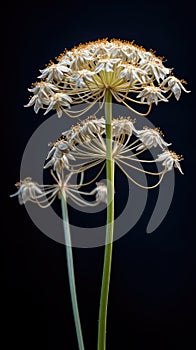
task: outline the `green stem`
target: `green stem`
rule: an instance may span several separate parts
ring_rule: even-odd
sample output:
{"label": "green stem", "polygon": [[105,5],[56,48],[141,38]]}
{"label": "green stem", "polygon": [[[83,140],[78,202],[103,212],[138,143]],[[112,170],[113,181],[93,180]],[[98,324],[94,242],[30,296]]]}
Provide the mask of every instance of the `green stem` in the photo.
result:
{"label": "green stem", "polygon": [[63,223],[65,242],[66,251],[67,263],[69,282],[72,305],[72,306],[74,318],[76,330],[79,350],[84,350],[84,346],[82,333],[79,314],[78,306],[77,301],[77,297],[75,283],[74,267],[73,263],[73,259],[71,242],[71,238],[69,225],[68,214],[67,206],[66,195],[64,190],[62,190],[61,195],[61,205],[62,209]]}
{"label": "green stem", "polygon": [[98,330],[98,350],[106,350],[106,333],[107,315],[107,311],[109,290],[111,269],[112,256],[113,240],[114,214],[114,162],[112,158],[112,127],[111,123],[112,119],[112,95],[110,91],[111,90],[107,90],[106,95],[105,107],[106,129],[106,166],[107,188],[107,220],[106,233],[105,248],[104,263],[103,272],[101,293],[100,302],[99,317]]}

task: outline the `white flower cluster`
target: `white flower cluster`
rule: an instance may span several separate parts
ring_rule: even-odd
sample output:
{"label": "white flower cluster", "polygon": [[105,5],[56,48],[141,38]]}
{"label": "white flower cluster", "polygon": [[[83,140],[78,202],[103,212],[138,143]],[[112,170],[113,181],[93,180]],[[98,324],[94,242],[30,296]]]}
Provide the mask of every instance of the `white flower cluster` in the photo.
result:
{"label": "white flower cluster", "polygon": [[75,160],[75,158],[71,151],[75,151],[75,145],[86,142],[87,143],[92,139],[96,138],[98,134],[101,135],[105,132],[105,122],[103,117],[99,119],[95,117],[91,116],[84,121],[74,126],[70,129],[62,133],[61,138],[56,141],[53,146],[49,153],[48,152],[47,160],[50,159],[46,165],[45,164],[45,169],[52,166],[54,170],[60,172],[63,168],[69,170],[70,168],[69,160]]}
{"label": "white flower cluster", "polygon": [[133,109],[132,104],[142,104],[151,106],[154,102],[156,105],[161,101],[167,102],[172,93],[178,101],[182,90],[188,92],[181,83],[185,82],[176,78],[172,73],[172,69],[165,67],[162,58],[156,56],[154,52],[150,51],[146,51],[143,47],[139,47],[132,42],[128,42],[114,39],[109,41],[105,39],[77,46],[69,51],[67,51],[59,56],[56,63],[50,62],[48,66],[44,69],[40,70],[41,74],[38,77],[40,81],[33,84],[33,87],[29,91],[34,93],[26,107],[34,105],[34,109],[36,113],[41,109],[45,110],[45,114],[51,110],[55,110],[60,118],[64,112],[73,117],[72,110],[68,111],[72,105],[86,102],[89,104],[79,115],[90,109],[96,102],[105,100],[106,90],[110,90],[114,98],[139,114],[146,115],[150,112],[150,109],[144,114]]}
{"label": "white flower cluster", "polygon": [[[97,119],[95,115],[90,117],[68,130],[62,133],[62,136],[54,143],[52,149],[48,152],[47,160],[49,159],[44,168],[52,167],[55,171],[60,172],[64,169],[75,172],[81,172],[106,160],[105,122],[103,117]],[[162,162],[164,169],[164,173],[171,170],[175,166],[182,172],[179,162],[182,158],[176,155],[176,153],[168,150],[167,147],[172,144],[164,141],[162,131],[158,128],[153,129],[145,126],[142,130],[137,130],[134,124],[136,122],[129,117],[120,117],[112,119],[113,151],[113,155],[114,161],[119,162],[127,160],[135,161],[134,156],[128,152],[135,150],[137,155],[153,147],[158,147],[162,149],[163,153],[157,156],[155,161]],[[129,142],[133,133],[136,139],[133,143]],[[78,166],[76,160],[81,160]]]}
{"label": "white flower cluster", "polygon": [[183,160],[183,157],[178,155],[174,152],[169,150],[165,150],[162,154],[158,155],[157,161],[162,162],[162,164],[167,170],[168,171],[172,170],[173,167],[178,168],[179,172],[180,170],[181,174],[183,174],[179,161]]}
{"label": "white flower cluster", "polygon": [[[97,182],[95,189],[88,193],[80,191],[80,187],[85,185],[82,180],[78,185],[72,185],[69,181],[73,174],[83,173],[84,171],[103,162],[101,169],[96,176],[90,183],[94,181],[100,174],[105,166],[106,156],[106,126],[104,117],[98,118],[91,116],[62,133],[61,137],[54,143],[47,157],[48,161],[44,168],[52,168],[51,173],[55,181],[55,185],[40,185],[34,181],[29,177],[17,183],[16,186],[18,190],[13,196],[18,195],[20,205],[30,201],[36,203],[41,207],[48,207],[54,201],[56,197],[61,198],[63,190],[66,194],[67,198],[69,198],[77,204],[81,206],[89,205],[94,206],[102,202],[107,204],[107,186],[103,183]],[[154,129],[146,127],[138,131],[134,125],[135,121],[129,117],[121,117],[112,119],[112,156],[115,163],[126,175],[129,179],[142,188],[146,188],[142,185],[137,183],[124,169],[124,165],[147,174],[160,176],[160,178],[154,186],[148,188],[153,188],[158,186],[163,177],[166,172],[171,171],[174,166],[183,174],[179,163],[183,156],[179,156],[174,152],[167,149],[170,144],[164,141],[162,133],[158,127]],[[163,166],[163,170],[158,173],[154,173],[141,169],[137,167],[137,162],[140,161],[136,156],[153,147],[158,147],[162,149],[162,153],[157,155],[156,159],[149,162],[161,162]],[[95,202],[88,202],[79,196],[80,194],[91,195],[95,195]],[[143,164],[150,161],[142,159]],[[132,135],[136,140],[131,141]],[[64,176],[67,171],[68,175]]]}
{"label": "white flower cluster", "polygon": [[[19,203],[22,205],[29,201],[38,204],[42,208],[46,208],[50,206],[56,198],[61,199],[62,191],[66,194],[66,198],[70,199],[75,203],[80,206],[96,206],[101,203],[107,203],[107,188],[105,184],[100,182],[96,183],[95,189],[90,192],[83,192],[79,190],[79,184],[78,186],[70,184],[69,181],[72,174],[70,174],[65,177],[57,173],[57,178],[52,172],[52,174],[55,179],[56,183],[52,185],[40,185],[36,182],[32,181],[31,177],[28,177],[15,184],[18,189],[16,193],[10,196],[11,197],[18,196]],[[86,201],[79,196],[80,194],[91,195],[95,195],[95,202],[90,202]]]}

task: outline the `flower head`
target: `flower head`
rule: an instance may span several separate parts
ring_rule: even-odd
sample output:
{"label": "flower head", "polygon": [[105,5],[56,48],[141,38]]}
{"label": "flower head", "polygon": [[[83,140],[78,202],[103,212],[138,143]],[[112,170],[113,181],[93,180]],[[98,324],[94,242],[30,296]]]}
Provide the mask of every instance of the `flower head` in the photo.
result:
{"label": "flower head", "polygon": [[63,75],[71,71],[65,64],[61,63],[56,64],[52,62],[50,62],[50,63],[45,69],[41,70],[40,69],[41,75],[38,76],[38,78],[43,79],[47,78],[49,81],[53,81],[54,80],[58,81],[62,79],[63,79]]}
{"label": "flower head", "polygon": [[158,159],[157,157],[156,161],[161,162],[163,163],[161,164],[165,167],[166,171],[168,171],[172,170],[173,167],[178,168],[179,172],[180,170],[181,174],[183,174],[179,161],[183,160],[183,157],[178,155],[173,151],[169,150],[164,150],[162,154],[158,155]]}
{"label": "flower head", "polygon": [[140,67],[147,73],[153,77],[154,77],[158,84],[159,84],[161,79],[162,81],[171,71],[172,70],[168,68],[163,65],[162,60],[163,59],[153,56],[151,56],[147,58],[146,57],[142,58],[140,62]]}
{"label": "flower head", "polygon": [[[171,145],[164,141],[162,133],[159,128],[152,129],[145,126],[142,130],[138,130],[135,125],[135,121],[128,117],[121,117],[112,119],[112,157],[114,162],[126,175],[134,183],[143,188],[144,186],[140,184],[127,173],[125,166],[140,172],[143,172],[150,175],[159,176],[160,178],[154,187],[158,186],[165,173],[171,169],[173,165],[179,168],[179,160],[181,160],[175,153],[165,150],[163,154],[152,160],[139,159],[136,157],[148,149],[158,147],[162,149]],[[97,178],[104,168],[107,156],[106,147],[105,121],[103,116],[99,120],[93,115],[70,129],[62,133],[62,135],[54,144],[47,157],[49,160],[45,167],[52,167],[55,171],[60,172],[65,169],[74,173],[81,173],[95,166],[101,166],[96,176]],[[141,161],[146,167],[150,163],[162,161],[163,169],[159,172],[153,172],[139,168],[137,163]]]}
{"label": "flower head", "polygon": [[[37,204],[42,208],[46,208],[51,205],[56,198],[61,199],[62,193],[65,192],[67,198],[71,199],[72,201],[80,206],[96,206],[102,202],[107,203],[107,188],[104,183],[96,183],[96,187],[90,192],[84,192],[78,189],[82,185],[86,185],[81,183],[77,185],[70,183],[70,179],[74,173],[70,173],[65,176],[63,172],[57,172],[56,175],[51,171],[52,176],[55,180],[55,184],[51,185],[40,185],[32,180],[29,176],[16,184],[18,191],[9,197],[18,196],[19,202],[21,204],[26,204],[27,201],[33,202]],[[91,195],[95,195],[96,197],[94,202],[89,202],[80,197],[80,194]]]}
{"label": "flower head", "polygon": [[145,147],[149,148],[148,149],[152,147],[157,147],[157,145],[161,147],[162,149],[171,145],[171,143],[168,143],[164,141],[162,132],[161,131],[159,128],[152,129],[147,127],[144,127],[143,130],[137,130],[136,132],[138,137],[142,143],[142,145],[138,146],[136,150],[140,150],[144,148]]}
{"label": "flower head", "polygon": [[187,83],[183,80],[180,80],[173,76],[169,76],[163,81],[161,85],[166,88],[169,92],[170,89],[171,91],[174,95],[176,99],[176,100],[180,100],[179,99],[181,95],[181,90],[185,91],[187,93],[191,92],[187,90],[186,90],[182,83]]}
{"label": "flower head", "polygon": [[97,182],[96,185],[96,201],[99,202],[107,203],[107,187],[104,183],[100,182]]}
{"label": "flower head", "polygon": [[129,63],[125,63],[118,65],[121,67],[123,67],[123,69],[119,75],[119,78],[126,79],[126,80],[131,82],[138,81],[141,83],[145,82],[147,80],[148,76],[145,70],[141,69],[141,68]]}
{"label": "flower head", "polygon": [[53,168],[56,172],[60,172],[63,169],[69,169],[69,159],[75,160],[75,159],[70,153],[70,144],[65,140],[63,136],[58,140],[57,140],[48,154],[47,159],[46,157],[47,161],[50,157],[50,159],[46,164],[44,167],[44,169],[48,168],[49,167],[53,167]]}
{"label": "flower head", "polygon": [[76,88],[79,88],[86,87],[88,81],[89,82],[93,82],[93,78],[92,77],[94,74],[94,72],[93,72],[88,69],[83,69],[75,72],[71,75],[70,80],[71,82],[75,83]]}
{"label": "flower head", "polygon": [[[60,118],[64,111],[68,116],[79,116],[87,111],[99,101],[104,102],[107,90],[109,89],[115,100],[125,105],[130,109],[140,115],[147,115],[150,111],[152,104],[157,104],[162,101],[168,101],[170,95],[170,89],[179,100],[181,89],[188,92],[182,85],[182,81],[170,75],[171,69],[164,66],[162,58],[156,56],[152,50],[147,51],[131,42],[113,39],[113,40],[103,39],[83,44],[66,51],[58,57],[56,63],[50,62],[48,66],[40,71],[41,75],[38,78],[42,80],[29,90],[35,95],[26,106],[31,106],[35,104],[34,108],[37,114],[40,108],[46,109],[45,114],[51,110],[56,110]],[[82,103],[84,102],[88,103],[80,112],[69,110],[70,106]],[[141,112],[133,106],[144,104],[147,109],[145,113]]]}
{"label": "flower head", "polygon": [[133,132],[137,132],[135,127],[134,124],[135,120],[134,120],[129,117],[127,118],[123,117],[119,117],[112,120],[112,122],[113,136],[117,137],[123,134],[124,135],[128,135],[130,138]]}
{"label": "flower head", "polygon": [[25,202],[30,201],[34,202],[43,195],[43,192],[38,183],[31,181],[33,180],[29,177],[28,177],[23,180],[21,180],[15,184],[18,190],[15,194],[11,195],[11,197],[19,195],[18,196],[19,202],[21,205],[27,203]]}
{"label": "flower head", "polygon": [[145,88],[137,95],[137,98],[141,98],[141,101],[144,102],[145,102],[146,99],[147,104],[151,105],[153,103],[157,104],[156,105],[161,101],[168,102],[167,98],[164,97],[163,94],[165,91],[158,87],[153,85],[150,85],[150,86],[143,87]]}
{"label": "flower head", "polygon": [[51,110],[56,110],[57,114],[59,118],[61,117],[63,112],[65,108],[65,107],[70,108],[70,104],[72,101],[71,97],[64,93],[60,92],[56,93],[51,96],[44,102],[48,104],[48,106],[44,114],[44,115],[48,113]]}

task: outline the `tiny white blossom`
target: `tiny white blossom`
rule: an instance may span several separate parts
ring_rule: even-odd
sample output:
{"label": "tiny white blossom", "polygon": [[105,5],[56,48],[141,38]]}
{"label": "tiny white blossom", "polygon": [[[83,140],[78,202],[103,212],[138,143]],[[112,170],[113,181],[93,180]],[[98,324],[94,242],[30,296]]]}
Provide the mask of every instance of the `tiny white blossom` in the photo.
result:
{"label": "tiny white blossom", "polygon": [[68,169],[68,171],[70,167],[69,163],[69,159],[74,160],[76,160],[75,159],[71,153],[70,155],[70,144],[66,141],[62,139],[62,140],[57,141],[51,149],[48,154],[46,160],[50,159],[46,164],[44,167],[44,169],[51,167],[56,171],[59,172],[63,169]]}
{"label": "tiny white blossom", "polygon": [[98,57],[101,56],[107,56],[109,55],[109,51],[111,47],[111,45],[106,41],[102,43],[97,43],[96,45],[96,43],[93,45],[91,50],[92,54]]}
{"label": "tiny white blossom", "polygon": [[170,144],[164,141],[162,137],[161,136],[162,133],[161,133],[160,129],[157,128],[153,129],[146,127],[145,126],[143,130],[137,130],[136,132],[137,136],[140,140],[142,143],[142,145],[138,146],[136,150],[136,151],[141,150],[146,147],[149,149],[150,148],[160,146],[162,149],[171,145],[171,142]]}
{"label": "tiny white blossom", "polygon": [[161,101],[168,102],[167,98],[166,98],[161,94],[165,92],[165,91],[158,87],[154,86],[146,86],[137,96],[137,98],[141,98],[141,102],[143,102],[146,100],[147,103],[149,104],[154,103],[157,105],[159,101]]}
{"label": "tiny white blossom", "polygon": [[96,182],[96,190],[95,188],[96,194],[96,202],[101,203],[99,202],[107,203],[107,187],[104,183],[100,182]]}
{"label": "tiny white blossom", "polygon": [[112,46],[108,51],[109,56],[112,58],[119,58],[123,59],[124,56],[125,58],[125,55],[121,48],[117,46]]}
{"label": "tiny white blossom", "polygon": [[77,143],[81,143],[82,142],[91,140],[97,137],[98,134],[101,135],[105,132],[105,121],[104,117],[98,118],[97,119],[95,116],[91,116],[74,126],[69,130],[66,131],[62,133],[63,137],[64,135],[68,141],[70,146],[72,146]]}
{"label": "tiny white blossom", "polygon": [[73,57],[73,53],[70,51],[69,53],[69,50],[66,54],[66,55],[61,54],[57,59],[59,63],[60,64],[70,67]]}
{"label": "tiny white blossom", "polygon": [[122,50],[126,57],[127,61],[131,63],[132,64],[137,64],[139,60],[138,50],[137,48],[133,46],[131,47],[127,46],[126,48],[126,45],[124,49],[122,49]]}
{"label": "tiny white blossom", "polygon": [[178,156],[175,152],[169,150],[165,150],[162,154],[158,155],[158,159],[157,157],[156,161],[161,162],[163,163],[161,164],[165,167],[166,171],[171,171],[173,167],[179,168],[177,169],[183,174],[179,161],[181,161],[183,159],[182,156]]}
{"label": "tiny white blossom", "polygon": [[115,64],[121,60],[120,58],[113,59],[111,58],[106,58],[102,59],[99,59],[97,66],[96,64],[95,74],[99,73],[100,71],[113,72],[113,68]]}
{"label": "tiny white blossom", "polygon": [[43,103],[39,97],[37,93],[36,95],[35,95],[32,97],[27,105],[24,105],[24,107],[29,107],[33,105],[34,105],[34,110],[36,114],[37,114],[40,108],[43,108]]}
{"label": "tiny white blossom", "polygon": [[37,94],[41,101],[42,98],[47,98],[52,95],[54,94],[54,92],[58,91],[58,89],[54,84],[47,82],[42,81],[37,83],[36,83],[33,88],[27,90],[34,93],[35,94]]}
{"label": "tiny white blossom", "polygon": [[181,95],[181,90],[183,90],[187,93],[191,92],[187,90],[186,90],[182,83],[183,81],[184,80],[180,80],[173,76],[170,76],[164,80],[161,85],[164,86],[167,84],[168,86],[168,90],[171,90],[173,93],[176,99],[176,100],[180,100],[179,99]]}
{"label": "tiny white blossom", "polygon": [[87,63],[94,60],[93,56],[91,55],[89,51],[85,50],[83,50],[82,55],[80,52],[73,54],[72,59],[70,66],[70,67],[74,73],[74,71],[82,70],[87,62]]}
{"label": "tiny white blossom", "polygon": [[53,79],[57,81],[62,80],[63,78],[64,73],[67,73],[71,71],[71,69],[61,63],[56,64],[52,63],[52,64],[45,68],[46,69],[40,70],[41,74],[41,75],[37,77],[41,79],[47,78],[49,80],[53,80]]}
{"label": "tiny white blossom", "polygon": [[131,136],[133,131],[137,132],[134,126],[134,122],[133,120],[129,118],[125,118],[121,117],[122,118],[114,119],[112,121],[112,132],[113,136],[120,136],[118,135],[123,134]]}
{"label": "tiny white blossom", "polygon": [[26,203],[28,201],[34,201],[42,195],[43,195],[43,191],[35,181],[34,183],[30,177],[28,177],[23,180],[22,180],[15,185],[18,189],[18,191],[14,194],[9,197],[19,196],[18,197],[19,202],[21,205]]}
{"label": "tiny white blossom", "polygon": [[143,82],[145,81],[145,77],[147,74],[144,70],[131,64],[120,64],[119,67],[123,67],[123,69],[120,73],[119,78],[123,78],[132,82],[136,80],[137,80],[142,83]]}
{"label": "tiny white blossom", "polygon": [[153,57],[147,61],[143,59],[140,62],[140,66],[144,71],[145,69],[146,73],[151,74],[154,76],[158,83],[160,82],[160,79],[164,79],[166,75],[168,75],[171,71],[172,70],[168,68],[163,65],[161,60],[159,58],[155,58]]}
{"label": "tiny white blossom", "polygon": [[152,53],[154,52],[148,51],[146,51],[143,49],[139,50],[138,49],[138,54],[140,58],[140,63],[141,65],[146,62],[151,60],[156,56]]}
{"label": "tiny white blossom", "polygon": [[121,45],[118,43],[115,44],[115,41],[107,51],[107,54],[112,58],[121,58],[121,60],[125,62],[129,62],[133,64],[135,64],[139,61],[138,50],[135,46],[131,45],[126,45],[128,44]]}
{"label": "tiny white blossom", "polygon": [[59,118],[61,117],[64,109],[64,107],[69,108],[70,108],[70,104],[72,101],[71,97],[64,93],[55,93],[55,94],[51,96],[48,100],[48,107],[45,112],[44,115],[45,115],[51,110],[56,110],[57,114]]}
{"label": "tiny white blossom", "polygon": [[92,82],[92,75],[94,75],[94,72],[91,71],[86,69],[82,69],[84,70],[80,70],[75,73],[70,77],[70,81],[72,81],[76,83],[76,88],[80,88],[86,86],[87,86],[86,81]]}

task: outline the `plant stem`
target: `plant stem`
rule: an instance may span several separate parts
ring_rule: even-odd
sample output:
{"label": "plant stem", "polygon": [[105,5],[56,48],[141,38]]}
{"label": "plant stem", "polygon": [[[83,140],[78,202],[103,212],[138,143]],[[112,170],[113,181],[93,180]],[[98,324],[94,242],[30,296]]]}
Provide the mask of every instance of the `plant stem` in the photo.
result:
{"label": "plant stem", "polygon": [[104,263],[103,272],[101,293],[100,302],[99,317],[98,330],[98,350],[106,350],[106,333],[107,315],[107,311],[109,290],[111,269],[112,256],[113,240],[114,214],[114,162],[112,158],[112,127],[111,123],[112,117],[112,95],[109,89],[106,93],[105,109],[106,129],[106,166],[107,188],[107,216],[106,233],[105,248]]}
{"label": "plant stem", "polygon": [[84,350],[84,346],[82,333],[78,308],[75,281],[73,259],[71,241],[71,237],[70,232],[68,214],[66,196],[65,192],[63,189],[61,192],[61,204],[63,220],[63,224],[65,241],[67,263],[69,282],[70,291],[72,304],[73,313],[77,336],[79,350]]}

